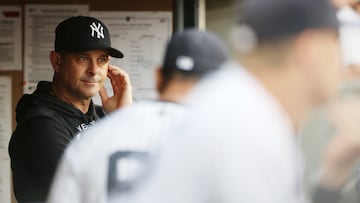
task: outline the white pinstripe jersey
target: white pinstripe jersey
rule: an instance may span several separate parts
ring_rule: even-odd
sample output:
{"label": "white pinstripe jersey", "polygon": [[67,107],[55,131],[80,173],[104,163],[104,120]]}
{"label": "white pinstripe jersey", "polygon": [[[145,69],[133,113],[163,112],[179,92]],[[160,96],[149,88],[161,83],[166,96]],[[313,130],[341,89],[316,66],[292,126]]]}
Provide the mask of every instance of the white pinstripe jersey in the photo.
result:
{"label": "white pinstripe jersey", "polygon": [[179,104],[154,101],[143,101],[110,115],[82,134],[81,139],[72,143],[66,151],[61,161],[47,201],[53,203],[60,202],[85,203],[96,203],[109,202],[108,200],[117,196],[122,195],[132,190],[138,179],[142,179],[148,167],[145,163],[150,153],[155,153],[158,145],[162,140],[164,135],[175,121],[185,115],[186,111],[184,106]]}

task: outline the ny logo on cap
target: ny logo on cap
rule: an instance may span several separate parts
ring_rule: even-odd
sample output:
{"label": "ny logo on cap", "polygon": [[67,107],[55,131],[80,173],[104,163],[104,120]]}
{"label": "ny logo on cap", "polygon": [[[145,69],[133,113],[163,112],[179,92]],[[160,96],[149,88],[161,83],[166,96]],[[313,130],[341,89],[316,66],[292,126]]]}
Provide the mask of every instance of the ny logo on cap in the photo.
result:
{"label": "ny logo on cap", "polygon": [[92,30],[91,35],[92,37],[96,37],[95,36],[95,31],[97,35],[96,36],[99,40],[101,38],[105,38],[104,36],[103,29],[103,25],[102,27],[101,23],[99,23],[96,25],[94,21],[90,26],[91,30]]}

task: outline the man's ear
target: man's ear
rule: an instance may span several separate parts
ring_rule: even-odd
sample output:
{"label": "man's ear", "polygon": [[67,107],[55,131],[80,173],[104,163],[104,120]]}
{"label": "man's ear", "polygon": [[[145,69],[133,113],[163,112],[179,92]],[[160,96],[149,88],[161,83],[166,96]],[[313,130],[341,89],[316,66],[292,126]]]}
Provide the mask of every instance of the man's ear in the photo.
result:
{"label": "man's ear", "polygon": [[62,59],[61,61],[61,56],[58,52],[54,51],[51,51],[49,55],[50,60],[54,71],[57,72],[59,72],[59,70],[61,63]]}
{"label": "man's ear", "polygon": [[161,93],[163,88],[163,81],[164,83],[162,73],[162,67],[159,66],[154,70],[155,72],[156,88],[158,93]]}
{"label": "man's ear", "polygon": [[297,70],[307,75],[304,77],[308,77],[313,74],[313,72],[318,67],[313,67],[316,65],[316,61],[318,61],[318,44],[315,39],[316,39],[316,35],[317,34],[312,31],[305,31],[299,35],[294,39],[293,52],[292,52],[295,56],[291,58],[293,62],[297,64]]}

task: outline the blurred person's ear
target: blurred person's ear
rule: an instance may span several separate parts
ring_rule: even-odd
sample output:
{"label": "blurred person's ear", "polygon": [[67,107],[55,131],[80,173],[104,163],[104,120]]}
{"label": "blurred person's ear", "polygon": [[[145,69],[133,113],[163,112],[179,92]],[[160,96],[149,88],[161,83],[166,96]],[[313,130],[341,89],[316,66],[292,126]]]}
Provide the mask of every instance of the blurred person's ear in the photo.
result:
{"label": "blurred person's ear", "polygon": [[315,102],[322,102],[327,100],[336,94],[337,87],[340,81],[341,59],[340,45],[337,32],[335,31],[323,29],[325,30],[309,30],[300,34],[295,40],[294,46],[296,57],[296,65],[299,69],[300,73],[306,79],[308,87],[312,91],[313,97]]}
{"label": "blurred person's ear", "polygon": [[307,31],[294,38],[293,48],[293,52],[294,56],[292,57],[293,61],[297,64],[297,67],[306,68],[307,68],[311,70],[312,67],[310,68],[309,65],[310,64],[317,60],[317,43],[314,37],[312,32]]}
{"label": "blurred person's ear", "polygon": [[332,31],[324,30],[311,30],[303,33],[298,36],[295,41],[296,58],[298,59],[297,61],[302,64],[305,68],[310,70],[308,71],[325,71],[331,67],[327,66],[332,66],[331,68],[338,70],[340,69],[341,61],[341,56],[339,39],[337,33]]}
{"label": "blurred person's ear", "polygon": [[62,61],[61,60],[61,56],[58,52],[54,51],[51,51],[49,55],[50,60],[54,71],[57,72],[59,71],[59,67],[60,67]]}

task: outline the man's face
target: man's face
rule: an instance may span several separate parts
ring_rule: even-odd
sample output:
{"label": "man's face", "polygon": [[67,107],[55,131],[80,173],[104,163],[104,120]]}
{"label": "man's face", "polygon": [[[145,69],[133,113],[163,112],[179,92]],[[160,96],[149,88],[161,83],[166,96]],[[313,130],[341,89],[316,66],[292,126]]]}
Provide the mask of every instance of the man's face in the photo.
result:
{"label": "man's face", "polygon": [[107,76],[109,61],[109,57],[107,52],[103,50],[94,50],[92,51],[83,52],[79,53],[64,53],[60,54],[61,62],[58,69],[56,72],[57,81],[58,79],[62,84],[62,92],[74,99],[78,100],[89,99],[97,94],[104,84],[105,80]]}
{"label": "man's face", "polygon": [[315,46],[314,55],[312,59],[312,68],[314,69],[312,72],[314,78],[312,78],[313,88],[317,102],[323,102],[327,101],[331,98],[336,95],[337,89],[340,79],[341,59],[340,46],[339,42],[338,35],[335,31],[322,31],[317,34],[314,46]]}

